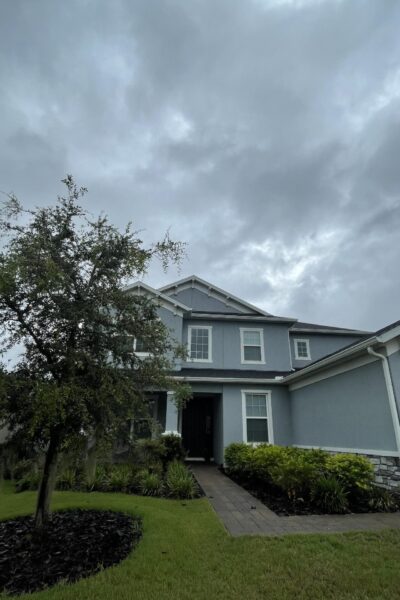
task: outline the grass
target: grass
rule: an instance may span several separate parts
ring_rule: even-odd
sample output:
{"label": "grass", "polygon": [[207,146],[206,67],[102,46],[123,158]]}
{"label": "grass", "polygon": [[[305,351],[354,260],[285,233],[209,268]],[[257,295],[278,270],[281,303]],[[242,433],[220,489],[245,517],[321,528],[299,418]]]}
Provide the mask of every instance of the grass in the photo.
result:
{"label": "grass", "polygon": [[[354,533],[335,535],[288,536],[280,538],[250,537],[232,538],[228,536],[205,498],[186,502],[115,494],[55,492],[53,508],[77,507],[118,510],[141,515],[144,520],[144,537],[134,552],[119,565],[72,585],[61,585],[29,596],[29,600],[144,600],[167,599],[182,600],[247,599],[286,600],[391,599],[399,597],[400,581],[400,531],[387,531],[376,533]],[[11,486],[4,484],[0,496],[0,520],[32,512],[34,506],[35,493],[14,494]]]}

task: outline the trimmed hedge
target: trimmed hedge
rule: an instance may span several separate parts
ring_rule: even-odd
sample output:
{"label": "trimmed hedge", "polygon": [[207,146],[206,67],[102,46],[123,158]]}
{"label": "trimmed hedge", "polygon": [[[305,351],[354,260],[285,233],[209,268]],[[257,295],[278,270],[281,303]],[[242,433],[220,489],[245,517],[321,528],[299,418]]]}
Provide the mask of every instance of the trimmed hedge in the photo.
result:
{"label": "trimmed hedge", "polygon": [[291,501],[295,502],[299,499],[305,500],[318,509],[334,513],[345,512],[355,506],[365,505],[383,510],[394,504],[389,502],[388,495],[379,492],[374,484],[374,474],[373,467],[369,460],[359,455],[341,453],[332,455],[321,450],[306,450],[297,448],[262,444],[253,446],[242,443],[233,443],[226,448],[225,453],[226,473],[246,486],[260,489],[276,491],[286,496]]}

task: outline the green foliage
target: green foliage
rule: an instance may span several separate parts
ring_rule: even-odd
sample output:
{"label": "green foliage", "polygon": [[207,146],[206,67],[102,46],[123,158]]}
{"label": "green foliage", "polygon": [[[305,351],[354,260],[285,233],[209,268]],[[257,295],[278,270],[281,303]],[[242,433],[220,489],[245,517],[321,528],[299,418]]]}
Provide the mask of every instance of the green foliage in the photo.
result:
{"label": "green foliage", "polygon": [[322,476],[315,481],[312,487],[311,495],[311,499],[318,508],[327,513],[334,513],[338,514],[347,512],[349,504],[347,494],[342,483],[332,476]]}
{"label": "green foliage", "polygon": [[161,476],[158,474],[153,472],[153,473],[148,470],[142,470],[138,475],[138,486],[140,493],[146,496],[160,496],[163,491],[163,482]]}
{"label": "green foliage", "polygon": [[153,465],[162,463],[164,461],[165,453],[165,448],[162,442],[162,438],[153,439],[145,438],[146,439],[141,439],[135,442],[133,449],[134,462],[145,468],[151,468]]}
{"label": "green foliage", "polygon": [[57,489],[62,490],[73,490],[77,482],[77,474],[75,468],[71,467],[66,467],[58,474],[56,485]]}
{"label": "green foliage", "polygon": [[[264,488],[272,485],[287,494],[290,499],[294,501],[300,498],[309,499],[320,508],[329,512],[344,512],[351,501],[360,502],[367,497],[373,480],[373,467],[367,459],[358,455],[346,454],[331,455],[321,450],[308,450],[264,444],[252,446],[242,443],[235,443],[228,446],[225,451],[225,461],[227,472],[239,480],[252,486]],[[330,489],[333,497],[329,498]]]}
{"label": "green foliage", "polygon": [[22,492],[28,490],[37,490],[39,485],[41,476],[38,470],[32,469],[30,472],[25,474],[23,478],[17,481],[15,486],[16,492]]}
{"label": "green foliage", "polygon": [[353,454],[340,453],[340,454],[331,455],[327,458],[326,465],[326,472],[335,477],[342,483],[346,491],[353,494],[362,491],[370,490],[372,484],[374,475],[373,466],[367,458]]}
{"label": "green foliage", "polygon": [[86,471],[84,479],[84,487],[89,491],[106,491],[108,488],[108,478],[105,466],[101,465],[97,465],[93,471]]}
{"label": "green foliage", "polygon": [[29,475],[35,468],[37,462],[33,459],[22,459],[15,464],[12,471],[13,480],[17,481],[23,479],[27,475]]}
{"label": "green foliage", "polygon": [[[21,435],[30,445],[45,451],[47,464],[53,468],[57,454],[73,445],[80,437],[114,440],[120,426],[132,417],[139,419],[150,416],[144,392],[150,388],[176,390],[180,402],[189,394],[188,389],[168,376],[174,357],[182,350],[171,338],[167,327],[159,320],[155,303],[141,296],[125,293],[126,280],[138,280],[147,270],[153,258],[159,257],[165,269],[170,261],[178,263],[184,252],[184,245],[167,237],[147,248],[128,224],[124,231],[117,230],[103,214],[95,220],[79,203],[87,190],[76,186],[72,177],[68,175],[64,181],[67,193],[52,206],[25,210],[14,196],[9,196],[9,202],[0,213],[0,230],[4,235],[0,253],[0,320],[2,348],[7,350],[17,345],[25,349],[22,358],[11,373],[0,371],[0,428],[6,423],[11,435]],[[145,340],[150,353],[146,360],[141,360],[133,351],[133,338]],[[45,495],[50,494],[49,477],[44,482]]]}
{"label": "green foliage", "polygon": [[184,464],[176,460],[169,464],[166,477],[166,485],[169,496],[180,499],[190,499],[199,495],[199,489],[197,483],[192,474]]}
{"label": "green foliage", "polygon": [[390,491],[375,485],[373,485],[368,492],[368,504],[369,508],[373,511],[380,512],[390,512],[398,510],[400,507],[400,502],[399,498],[392,493]]}
{"label": "green foliage", "polygon": [[129,465],[121,464],[116,464],[111,467],[107,476],[107,486],[110,491],[118,491],[125,492],[129,489],[132,484],[134,473]]}
{"label": "green foliage", "polygon": [[299,497],[303,497],[308,494],[314,482],[318,476],[318,472],[314,464],[306,459],[303,453],[289,453],[281,455],[280,459],[275,466],[270,469],[270,476],[273,484],[285,491],[289,498],[293,500]]}
{"label": "green foliage", "polygon": [[183,447],[182,443],[182,439],[180,435],[172,434],[168,434],[166,435],[162,435],[160,440],[163,448],[164,449],[162,459],[165,468],[171,461],[182,461],[186,458],[186,453]]}
{"label": "green foliage", "polygon": [[225,448],[225,463],[227,472],[232,475],[237,476],[244,479],[250,477],[250,472],[254,450],[254,448],[244,443],[232,443]]}

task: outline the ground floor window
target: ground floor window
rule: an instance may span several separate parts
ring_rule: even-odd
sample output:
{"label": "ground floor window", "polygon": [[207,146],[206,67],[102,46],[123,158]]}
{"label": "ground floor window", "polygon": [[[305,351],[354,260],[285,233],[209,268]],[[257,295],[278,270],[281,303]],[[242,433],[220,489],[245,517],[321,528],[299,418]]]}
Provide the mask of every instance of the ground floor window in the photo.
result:
{"label": "ground floor window", "polygon": [[269,391],[255,391],[243,390],[242,395],[243,425],[243,438],[245,442],[252,443],[273,443],[272,417],[271,410],[271,396]]}

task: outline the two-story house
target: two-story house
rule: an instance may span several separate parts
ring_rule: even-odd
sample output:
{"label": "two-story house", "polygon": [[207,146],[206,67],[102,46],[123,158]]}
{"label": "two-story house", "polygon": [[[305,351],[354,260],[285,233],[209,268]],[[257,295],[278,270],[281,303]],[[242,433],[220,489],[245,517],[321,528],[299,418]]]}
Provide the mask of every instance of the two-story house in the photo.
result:
{"label": "two-story house", "polygon": [[397,486],[400,476],[399,458],[400,454],[400,321],[375,333],[299,322],[296,318],[274,316],[195,276],[191,276],[156,290],[142,283],[129,285],[126,292],[145,294],[157,302],[159,315],[177,341],[188,346],[187,360],[177,362],[173,376],[192,385],[193,397],[182,411],[177,411],[171,391],[161,392],[157,395],[156,415],[165,431],[179,432],[190,457],[212,459],[219,464],[223,463],[224,448],[233,441],[253,443],[265,442],[309,448],[318,447],[337,452],[352,452],[368,455],[375,464],[383,483]]}

